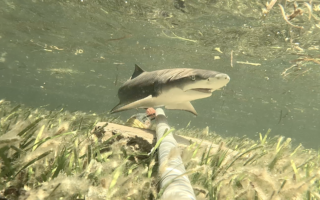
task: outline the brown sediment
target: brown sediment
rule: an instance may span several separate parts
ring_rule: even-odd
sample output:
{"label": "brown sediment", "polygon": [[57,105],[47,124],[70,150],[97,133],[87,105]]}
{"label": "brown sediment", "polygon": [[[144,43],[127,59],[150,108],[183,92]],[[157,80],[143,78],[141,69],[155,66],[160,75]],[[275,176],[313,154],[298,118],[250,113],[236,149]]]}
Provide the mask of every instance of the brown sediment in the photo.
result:
{"label": "brown sediment", "polygon": [[294,5],[294,9],[293,13],[288,16],[287,17],[287,18],[289,21],[299,15],[302,15],[303,13],[303,12],[299,7],[298,9],[298,5],[296,3],[292,4]]}
{"label": "brown sediment", "polygon": [[311,7],[312,3],[312,0],[310,2],[310,4],[306,2],[304,2],[304,4],[307,8],[309,12],[309,16],[308,19],[311,20],[312,12],[312,5]]}
{"label": "brown sediment", "polygon": [[[301,26],[295,25],[290,22],[289,22],[288,18],[285,13],[283,6],[279,4],[280,9],[282,13],[282,15],[285,21],[290,25],[296,28],[304,29],[303,28],[305,27]],[[290,18],[292,19],[295,17]]]}
{"label": "brown sediment", "polygon": [[267,10],[270,11],[273,7],[277,1],[278,0],[272,0],[269,4],[267,1]]}
{"label": "brown sediment", "polygon": [[317,64],[320,64],[320,60],[318,59],[313,58],[308,56],[305,57],[296,59],[291,61],[292,62],[307,61],[311,61]]}

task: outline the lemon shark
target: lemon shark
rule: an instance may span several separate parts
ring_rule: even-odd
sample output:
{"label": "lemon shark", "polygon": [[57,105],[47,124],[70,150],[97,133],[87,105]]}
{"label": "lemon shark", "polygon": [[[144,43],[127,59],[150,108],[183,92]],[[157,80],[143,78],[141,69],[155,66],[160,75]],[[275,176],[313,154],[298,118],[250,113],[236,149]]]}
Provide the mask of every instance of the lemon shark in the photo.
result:
{"label": "lemon shark", "polygon": [[120,103],[114,107],[110,112],[113,113],[135,108],[161,107],[163,106],[167,109],[185,110],[197,115],[197,113],[190,101],[210,97],[214,91],[226,85],[230,81],[230,77],[226,74],[214,71],[188,68],[182,68],[166,69],[148,72],[143,70],[137,65],[135,65],[135,69],[133,75],[118,89],[118,98],[120,99]]}

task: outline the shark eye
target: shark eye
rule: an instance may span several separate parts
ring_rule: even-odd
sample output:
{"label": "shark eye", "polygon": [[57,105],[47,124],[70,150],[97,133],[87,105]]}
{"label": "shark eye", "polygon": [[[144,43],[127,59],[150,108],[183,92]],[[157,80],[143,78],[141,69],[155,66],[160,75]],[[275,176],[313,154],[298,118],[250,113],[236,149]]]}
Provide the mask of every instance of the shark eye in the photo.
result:
{"label": "shark eye", "polygon": [[196,80],[196,78],[193,74],[191,77],[192,80]]}

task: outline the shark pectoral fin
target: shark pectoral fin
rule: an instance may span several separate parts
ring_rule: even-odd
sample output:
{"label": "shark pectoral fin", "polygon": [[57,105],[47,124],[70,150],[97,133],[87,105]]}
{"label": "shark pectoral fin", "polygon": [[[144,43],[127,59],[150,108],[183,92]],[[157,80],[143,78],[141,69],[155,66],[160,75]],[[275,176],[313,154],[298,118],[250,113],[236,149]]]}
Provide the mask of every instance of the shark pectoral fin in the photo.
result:
{"label": "shark pectoral fin", "polygon": [[168,109],[184,110],[192,113],[195,115],[198,115],[192,104],[189,102],[185,102],[183,103],[168,105],[166,105],[165,108]]}
{"label": "shark pectoral fin", "polygon": [[135,108],[139,108],[143,105],[147,105],[150,104],[152,97],[152,95],[150,95],[146,97],[138,100],[136,101],[130,102],[125,104],[121,103],[120,103],[111,110],[111,113],[119,112],[122,111]]}

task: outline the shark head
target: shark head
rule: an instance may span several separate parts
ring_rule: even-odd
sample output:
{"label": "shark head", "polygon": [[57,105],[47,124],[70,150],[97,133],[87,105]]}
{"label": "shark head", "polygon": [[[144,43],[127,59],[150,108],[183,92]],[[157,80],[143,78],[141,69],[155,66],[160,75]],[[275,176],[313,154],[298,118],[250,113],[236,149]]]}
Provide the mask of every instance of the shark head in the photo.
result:
{"label": "shark head", "polygon": [[213,71],[204,70],[196,69],[190,69],[186,70],[185,78],[180,79],[176,84],[176,87],[180,87],[182,91],[189,94],[192,93],[199,93],[199,95],[203,95],[206,97],[211,96],[212,92],[221,88],[227,84],[230,80],[230,77],[226,74]]}
{"label": "shark head", "polygon": [[196,111],[190,102],[191,101],[208,97],[212,95],[212,92],[226,85],[230,81],[230,77],[226,74],[214,71],[198,69],[184,68],[167,69],[148,72],[144,71],[137,64],[135,70],[131,78],[118,90],[118,95],[120,102],[117,106],[112,109],[111,113],[117,112],[134,108],[158,107],[165,106],[165,108],[170,109],[185,110],[197,115]]}

